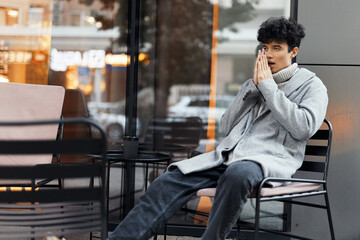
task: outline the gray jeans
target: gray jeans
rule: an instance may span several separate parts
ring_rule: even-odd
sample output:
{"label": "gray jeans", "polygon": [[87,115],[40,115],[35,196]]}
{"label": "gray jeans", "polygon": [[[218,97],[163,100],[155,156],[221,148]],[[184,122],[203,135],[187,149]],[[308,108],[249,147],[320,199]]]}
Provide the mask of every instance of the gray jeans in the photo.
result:
{"label": "gray jeans", "polygon": [[255,189],[263,178],[262,169],[258,164],[250,161],[235,162],[228,166],[224,165],[208,170],[185,175],[181,173],[179,169],[175,168],[167,171],[155,180],[150,186],[145,194],[140,198],[139,202],[116,228],[109,238],[109,240],[147,240],[157,232],[163,225],[168,220],[188,201],[195,195],[196,191],[202,188],[217,187],[217,191],[210,214],[207,226],[202,238],[206,240],[216,240],[225,239],[238,218],[248,195]]}

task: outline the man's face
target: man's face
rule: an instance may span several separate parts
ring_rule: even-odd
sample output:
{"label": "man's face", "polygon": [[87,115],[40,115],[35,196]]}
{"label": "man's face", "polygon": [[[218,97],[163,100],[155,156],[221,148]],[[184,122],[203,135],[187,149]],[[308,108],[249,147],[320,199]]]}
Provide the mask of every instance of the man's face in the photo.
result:
{"label": "man's face", "polygon": [[270,69],[273,74],[291,65],[292,63],[292,58],[295,57],[298,51],[298,48],[296,47],[292,50],[289,53],[288,49],[288,45],[286,42],[282,42],[272,41],[272,42],[263,44],[263,48],[265,51]]}

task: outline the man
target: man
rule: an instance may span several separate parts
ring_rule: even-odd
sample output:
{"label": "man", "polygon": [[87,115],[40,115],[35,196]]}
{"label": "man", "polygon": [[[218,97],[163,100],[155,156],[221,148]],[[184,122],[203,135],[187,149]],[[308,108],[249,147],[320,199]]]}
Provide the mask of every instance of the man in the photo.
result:
{"label": "man", "polygon": [[258,33],[258,38],[263,50],[259,50],[254,69],[254,77],[242,85],[234,101],[222,117],[220,125],[220,130],[227,135],[219,144],[214,151],[172,164],[167,171],[152,183],[146,193],[139,202],[120,224],[109,238],[113,240],[148,239],[195,194],[198,189],[217,186],[217,190],[207,226],[202,238],[206,240],[213,240],[225,239],[239,216],[248,195],[254,190],[264,177],[291,177],[302,164],[306,142],[320,127],[326,114],[328,99],[326,87],[315,74],[292,63],[292,59],[298,54],[301,39],[305,36],[303,26],[283,18],[271,18],[261,24]]}

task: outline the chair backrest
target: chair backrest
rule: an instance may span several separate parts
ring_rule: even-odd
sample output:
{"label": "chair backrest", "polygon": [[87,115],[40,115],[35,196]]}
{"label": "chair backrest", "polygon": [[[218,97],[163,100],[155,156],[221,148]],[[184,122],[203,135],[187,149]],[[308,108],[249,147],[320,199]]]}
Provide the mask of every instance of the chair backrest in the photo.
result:
{"label": "chair backrest", "polygon": [[[106,157],[106,136],[102,128],[88,119],[64,119],[62,120],[27,122],[0,122],[0,126],[12,127],[52,125],[67,124],[73,123],[90,125],[99,131],[95,138],[57,139],[46,139],[38,140],[35,135],[33,139],[24,139],[0,140],[0,154],[25,154],[29,155],[48,154],[92,154],[94,158],[94,164],[41,164],[33,166],[10,166],[0,167],[0,182],[7,180],[15,181],[20,180],[31,181],[32,185],[29,190],[15,191],[8,191],[9,187],[0,187],[0,239],[27,239],[48,236],[63,236],[98,231],[102,231],[101,239],[106,239],[106,193],[107,187],[105,175]],[[60,179],[71,179],[75,183],[64,188],[54,187],[33,187],[38,180],[49,178]],[[85,185],[83,179],[88,180]],[[88,184],[91,180],[95,184]]]}
{"label": "chair backrest", "polygon": [[[65,119],[68,118],[89,118],[90,116],[84,94],[80,89],[65,89],[65,93],[64,102],[62,110],[62,115]],[[68,124],[63,127],[62,134],[62,138],[66,139],[71,138],[87,138],[91,137],[91,128],[89,125],[79,124]],[[59,158],[61,163],[77,163],[90,162],[91,159],[87,156],[82,154],[76,156],[72,155],[63,155]]]}
{"label": "chair backrest", "polygon": [[[59,86],[40,85],[13,83],[0,83],[0,121],[30,121],[56,119],[60,119],[64,96],[64,88]],[[10,129],[6,127],[0,127],[0,139],[14,139],[16,138],[24,140],[34,136],[38,139],[55,139],[57,135],[58,129],[58,125],[48,125],[44,126],[20,127]],[[0,156],[0,166],[23,164],[21,165],[33,165],[43,163],[50,163],[52,159],[52,154],[48,155],[42,155],[35,158],[32,156],[6,155]]]}
{"label": "chair backrest", "polygon": [[331,145],[332,139],[332,127],[330,122],[325,119],[323,124],[321,128],[310,138],[306,147],[305,154],[305,158],[303,163],[301,167],[298,171],[314,172],[323,173],[323,179],[326,180],[330,158]]}
{"label": "chair backrest", "polygon": [[73,118],[77,117],[82,118],[86,118],[90,117],[90,116],[86,102],[84,93],[79,89],[65,89],[65,95],[63,107],[62,112],[63,117],[68,118],[70,117]]}
{"label": "chair backrest", "polygon": [[167,144],[175,144],[185,146],[194,149],[198,146],[201,136],[203,126],[202,125],[202,120],[198,117],[189,117],[185,118],[179,117],[151,117],[148,122],[145,138],[144,142],[161,141]]}
{"label": "chair backrest", "polygon": [[[90,116],[84,94],[80,89],[65,89],[65,93],[64,102],[62,110],[62,116],[65,118],[89,118]],[[89,126],[82,126],[81,124],[78,126],[74,125],[74,126],[69,125],[64,128],[63,138],[78,136],[81,135],[89,136],[91,133]]]}

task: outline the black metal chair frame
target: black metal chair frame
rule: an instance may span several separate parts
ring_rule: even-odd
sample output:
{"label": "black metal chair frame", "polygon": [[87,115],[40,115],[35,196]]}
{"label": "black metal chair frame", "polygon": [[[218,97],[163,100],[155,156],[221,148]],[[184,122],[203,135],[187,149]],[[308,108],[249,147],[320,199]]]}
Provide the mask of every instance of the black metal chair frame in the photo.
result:
{"label": "black metal chair frame", "polygon": [[[0,239],[15,239],[32,238],[48,236],[62,236],[68,234],[89,233],[95,231],[101,231],[101,239],[106,239],[107,233],[106,192],[107,188],[106,175],[106,143],[106,135],[101,127],[89,119],[72,118],[57,120],[22,122],[0,122],[0,127],[17,127],[54,124],[58,125],[74,123],[90,125],[100,133],[98,137],[91,139],[71,139],[41,140],[0,140],[0,154],[32,154],[36,155],[41,154],[90,154],[98,156],[94,163],[88,164],[41,164],[33,166],[0,166],[0,181],[27,180],[31,180],[31,191],[0,191]],[[49,188],[37,187],[36,182],[40,179],[51,179],[98,179],[100,184],[85,186],[79,186],[72,188],[61,188],[57,187]]]}
{"label": "black metal chair frame", "polygon": [[[120,221],[131,207],[126,199],[133,199],[130,202],[134,201],[134,194],[142,191],[146,191],[148,187],[148,181],[149,167],[153,167],[151,168],[154,169],[164,168],[168,166],[171,160],[171,156],[166,154],[150,152],[143,152],[139,151],[136,157],[129,157],[125,155],[123,151],[115,150],[108,150],[107,153],[108,166],[107,171],[107,182],[110,182],[110,172],[111,166],[115,164],[119,164],[112,167],[123,168],[123,175],[121,187],[121,193],[118,195],[110,197],[109,194],[107,198],[108,214],[118,211],[120,211],[119,219]],[[144,168],[145,173],[144,176],[144,187],[133,192],[131,190],[129,195],[127,190],[131,184],[126,178],[130,178],[133,173],[132,172],[129,168],[133,169],[138,168]],[[119,206],[109,210],[110,202],[108,201],[120,198]],[[108,227],[109,231],[114,230],[119,223],[108,220]],[[110,193],[109,188],[106,192]]]}
{"label": "black metal chair frame", "polygon": [[[296,178],[276,178],[272,177],[266,178],[260,183],[258,189],[254,191],[255,195],[249,197],[256,199],[255,206],[255,224],[239,220],[237,223],[237,234],[236,239],[240,239],[240,232],[246,231],[248,237],[249,235],[248,229],[254,230],[253,239],[259,239],[267,233],[299,239],[310,239],[308,238],[286,232],[260,228],[260,208],[261,202],[279,201],[289,205],[294,204],[310,207],[325,209],[327,213],[331,237],[332,240],[335,239],[334,229],[331,214],[328,193],[327,181],[332,139],[332,126],[330,122],[325,119],[323,124],[327,126],[327,129],[321,129],[311,138],[306,147],[305,156],[313,156],[322,158],[322,161],[308,161],[305,158],[302,167],[297,171],[313,172],[322,174],[322,179]],[[283,195],[269,196],[265,197],[261,195],[262,189],[268,187],[267,182],[279,182],[288,183],[292,182],[305,183],[312,183],[321,185],[320,189]],[[318,204],[302,201],[292,200],[295,199],[308,197],[323,195],[324,196],[325,204]],[[208,216],[208,214],[183,207],[183,211],[204,216]],[[177,229],[177,227],[186,229],[182,226],[177,225],[172,227]],[[166,238],[166,229],[167,225],[165,224],[164,234]],[[197,232],[196,229],[188,228],[190,231]],[[268,239],[273,237],[272,235],[265,238]]]}
{"label": "black metal chair frame", "polygon": [[189,158],[192,152],[199,146],[199,142],[201,138],[203,125],[202,120],[198,117],[164,117],[154,116],[149,119],[146,127],[146,131],[143,142],[139,145],[139,149],[147,151],[151,150],[156,152],[167,153],[171,154],[176,153],[187,154],[183,157]]}
{"label": "black metal chair frame", "polygon": [[[324,174],[321,180],[298,178],[276,178],[272,177],[266,178],[261,182],[256,193],[255,220],[254,239],[258,239],[260,231],[272,233],[299,239],[310,239],[301,236],[278,231],[260,228],[260,206],[261,202],[275,201],[279,201],[290,204],[294,204],[311,207],[325,209],[327,212],[328,222],[330,230],[331,238],[333,240],[335,239],[334,229],[331,214],[328,192],[327,181],[332,139],[332,125],[326,118],[323,122],[327,125],[328,129],[321,129],[310,139],[313,140],[327,141],[327,145],[307,145],[305,153],[306,156],[312,156],[323,157],[326,159],[322,162],[314,161],[304,161],[302,167],[297,171],[315,172]],[[261,190],[265,187],[268,182],[280,182],[284,183],[288,182],[311,183],[320,184],[322,185],[322,189],[311,191],[284,195],[265,197],[261,197]],[[295,199],[313,196],[317,196],[319,195],[324,196],[325,204],[317,204],[294,200]]]}

